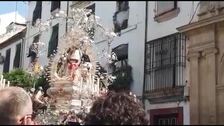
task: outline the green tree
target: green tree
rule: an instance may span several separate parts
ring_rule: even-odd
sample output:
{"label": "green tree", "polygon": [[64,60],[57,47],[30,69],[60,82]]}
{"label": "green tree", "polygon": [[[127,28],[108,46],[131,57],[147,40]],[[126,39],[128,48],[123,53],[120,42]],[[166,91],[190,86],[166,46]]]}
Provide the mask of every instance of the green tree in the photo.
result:
{"label": "green tree", "polygon": [[49,82],[47,81],[45,76],[43,75],[42,75],[38,78],[37,79],[35,83],[35,87],[37,90],[38,87],[42,87],[45,94],[46,94],[47,89],[50,87]]}
{"label": "green tree", "polygon": [[31,76],[32,75],[22,69],[15,69],[13,70],[8,73],[4,73],[4,75],[3,75],[6,80],[9,81],[10,81],[10,85],[14,86],[18,86],[23,88],[27,88],[32,87],[35,80],[35,78]]}
{"label": "green tree", "polygon": [[119,68],[115,71],[114,71],[112,75],[115,76],[116,76],[116,78],[113,82],[111,86],[110,84],[109,90],[120,91],[126,91],[130,90],[131,84],[133,80],[132,77],[132,67],[130,65],[126,65],[124,66],[123,66]]}

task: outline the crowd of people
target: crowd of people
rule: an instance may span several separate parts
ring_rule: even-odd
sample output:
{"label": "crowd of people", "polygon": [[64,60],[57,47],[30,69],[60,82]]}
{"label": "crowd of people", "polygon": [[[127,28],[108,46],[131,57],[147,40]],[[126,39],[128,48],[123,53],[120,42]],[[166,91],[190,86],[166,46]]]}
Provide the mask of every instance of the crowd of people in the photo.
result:
{"label": "crowd of people", "polygon": [[[83,124],[92,125],[145,125],[149,124],[149,123],[144,110],[140,101],[133,95],[129,93],[125,92],[117,92],[109,91],[106,95],[102,96],[95,100],[89,113],[84,117],[80,115],[76,115],[83,119]],[[45,104],[41,98],[43,94],[40,87],[39,90],[31,89],[29,93],[20,87],[15,87],[10,87],[4,88],[0,90],[0,97],[1,95],[0,102],[0,125],[36,125],[39,123],[35,121],[35,106],[39,106],[38,108],[42,108],[46,107]],[[67,125],[81,125],[78,120],[73,121],[67,121]]]}

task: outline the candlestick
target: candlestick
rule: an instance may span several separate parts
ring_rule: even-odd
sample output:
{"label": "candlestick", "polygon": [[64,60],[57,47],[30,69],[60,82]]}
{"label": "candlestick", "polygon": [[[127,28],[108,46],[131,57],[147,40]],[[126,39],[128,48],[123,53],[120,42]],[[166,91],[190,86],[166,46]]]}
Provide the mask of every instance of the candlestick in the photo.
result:
{"label": "candlestick", "polygon": [[5,87],[5,81],[7,80],[3,79],[2,89],[3,88]]}
{"label": "candlestick", "polygon": [[7,81],[7,87],[11,86],[10,85],[10,81]]}
{"label": "candlestick", "polygon": [[1,89],[2,87],[3,79],[3,75],[1,75],[0,86]]}

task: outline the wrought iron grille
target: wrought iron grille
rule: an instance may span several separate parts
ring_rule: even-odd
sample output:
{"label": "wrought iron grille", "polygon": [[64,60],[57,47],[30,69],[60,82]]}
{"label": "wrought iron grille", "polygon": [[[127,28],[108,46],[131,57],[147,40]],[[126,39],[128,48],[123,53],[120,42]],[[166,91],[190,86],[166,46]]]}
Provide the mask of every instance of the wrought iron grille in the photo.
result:
{"label": "wrought iron grille", "polygon": [[145,57],[146,61],[145,70],[145,75],[146,83],[144,91],[151,91],[156,89],[160,89],[169,87],[183,86],[185,82],[185,72],[184,72],[186,64],[186,38],[183,34],[179,33],[177,33],[168,36],[151,41],[146,43],[146,53]]}

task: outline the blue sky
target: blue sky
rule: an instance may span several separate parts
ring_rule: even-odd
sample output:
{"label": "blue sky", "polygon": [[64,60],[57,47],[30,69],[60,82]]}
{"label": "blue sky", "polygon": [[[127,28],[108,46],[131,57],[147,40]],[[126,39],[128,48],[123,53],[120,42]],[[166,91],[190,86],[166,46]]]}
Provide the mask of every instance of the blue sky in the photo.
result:
{"label": "blue sky", "polygon": [[2,14],[10,12],[14,12],[16,9],[16,2],[17,2],[17,10],[20,14],[21,15],[22,15],[25,19],[28,13],[28,3],[26,2],[21,1],[0,1],[0,14]]}

